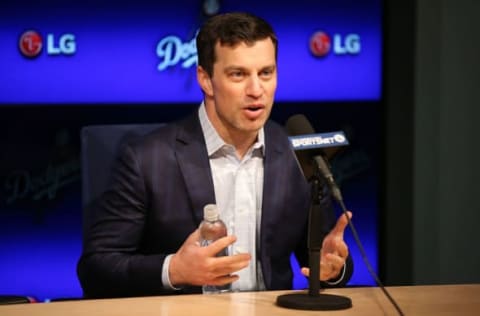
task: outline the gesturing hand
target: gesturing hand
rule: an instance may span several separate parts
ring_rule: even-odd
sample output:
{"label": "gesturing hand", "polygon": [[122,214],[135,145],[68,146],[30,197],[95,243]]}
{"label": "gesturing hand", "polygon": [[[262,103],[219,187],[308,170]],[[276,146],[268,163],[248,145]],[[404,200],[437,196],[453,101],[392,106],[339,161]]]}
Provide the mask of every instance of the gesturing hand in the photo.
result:
{"label": "gesturing hand", "polygon": [[239,278],[233,273],[247,267],[250,262],[251,256],[247,253],[237,254],[229,256],[216,257],[216,254],[236,241],[236,237],[232,235],[220,238],[208,246],[201,248],[199,244],[200,236],[198,229],[188,237],[180,248],[173,256],[170,261],[169,274],[170,281],[174,286],[187,284],[192,285],[202,285],[206,284],[213,285],[222,285],[234,282]]}
{"label": "gesturing hand", "polygon": [[[342,214],[337,221],[335,226],[323,240],[320,258],[320,280],[324,281],[336,278],[342,270],[346,259],[348,255],[348,247],[344,240],[344,232],[348,222],[346,215]],[[306,276],[310,274],[309,268],[303,267],[300,272]],[[350,219],[353,213],[347,212]]]}

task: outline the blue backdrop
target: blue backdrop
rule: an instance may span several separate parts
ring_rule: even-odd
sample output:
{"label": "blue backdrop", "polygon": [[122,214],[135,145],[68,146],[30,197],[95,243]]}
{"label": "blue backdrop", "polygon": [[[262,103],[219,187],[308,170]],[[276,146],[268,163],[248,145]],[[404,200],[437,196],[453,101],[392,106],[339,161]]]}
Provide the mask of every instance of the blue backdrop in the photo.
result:
{"label": "blue backdrop", "polygon": [[[93,124],[156,122],[167,122],[186,115],[200,103],[201,95],[195,81],[191,40],[204,17],[201,13],[201,1],[177,1],[165,4],[160,1],[46,1],[7,1],[0,4],[0,159],[0,294],[28,294],[40,300],[81,297],[81,291],[76,275],[76,263],[81,251],[81,193],[79,132],[82,126]],[[335,175],[342,188],[347,205],[354,213],[354,221],[370,260],[377,271],[378,178],[380,173],[382,62],[381,0],[319,1],[298,1],[288,4],[281,2],[274,8],[258,1],[221,1],[221,11],[246,10],[262,15],[274,25],[280,39],[279,64],[279,88],[272,118],[283,124],[291,114],[305,113],[318,133],[343,129],[351,144],[331,161]],[[358,249],[347,230],[347,241],[355,261],[355,272],[350,285],[374,285],[358,253]],[[162,40],[183,47],[178,62],[167,66]],[[309,41],[318,30],[329,36],[331,46],[326,50],[321,38],[315,38],[313,51]],[[307,287],[307,282],[298,276],[295,280],[295,288]],[[24,32],[34,30],[40,39]],[[315,57],[323,49],[326,56]],[[25,57],[24,54],[38,54],[34,57]],[[171,56],[179,52],[172,47]],[[26,40],[20,48],[22,36]]]}
{"label": "blue backdrop", "polygon": [[[198,28],[203,19],[200,9],[201,1],[181,0],[169,2],[137,0],[133,1],[17,1],[11,3],[7,0],[0,13],[0,86],[4,88],[0,97],[1,104],[123,103],[196,102],[202,97],[195,80],[196,51],[194,40]],[[279,1],[273,9],[269,2],[253,1],[221,1],[221,11],[244,10],[255,12],[271,22],[279,35],[279,81],[277,101],[297,101],[379,100],[381,93],[381,20],[380,0],[352,0],[306,1],[299,0],[294,3]],[[36,57],[24,57],[25,50],[33,54],[35,47],[39,47]],[[323,48],[326,55],[318,57],[314,54]],[[33,31],[38,37],[28,36],[27,31]],[[327,37],[313,36],[320,31]]]}

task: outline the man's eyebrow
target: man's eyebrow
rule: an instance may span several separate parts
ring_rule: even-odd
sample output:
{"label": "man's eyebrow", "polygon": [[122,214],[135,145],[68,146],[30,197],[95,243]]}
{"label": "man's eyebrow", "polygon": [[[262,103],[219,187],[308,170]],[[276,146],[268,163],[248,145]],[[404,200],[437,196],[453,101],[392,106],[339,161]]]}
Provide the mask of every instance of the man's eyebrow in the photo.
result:
{"label": "man's eyebrow", "polygon": [[[233,65],[225,68],[225,72],[226,71],[236,70],[249,71],[248,68],[241,66]],[[276,69],[276,65],[274,64],[270,64],[272,65],[268,65],[261,68],[258,70],[261,71],[267,69]]]}
{"label": "man's eyebrow", "polygon": [[273,65],[269,65],[262,68],[263,69],[276,69],[276,64],[271,64]]}
{"label": "man's eyebrow", "polygon": [[246,68],[241,66],[233,65],[231,66],[229,66],[225,68],[225,71],[234,70],[246,70]]}

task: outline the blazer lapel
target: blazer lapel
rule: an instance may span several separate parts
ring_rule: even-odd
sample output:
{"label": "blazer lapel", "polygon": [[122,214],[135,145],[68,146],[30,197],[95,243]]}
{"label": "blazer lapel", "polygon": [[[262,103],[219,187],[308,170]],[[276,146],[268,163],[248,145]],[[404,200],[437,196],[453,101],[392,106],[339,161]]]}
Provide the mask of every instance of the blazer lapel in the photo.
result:
{"label": "blazer lapel", "polygon": [[272,245],[274,240],[275,227],[278,223],[279,217],[275,213],[281,211],[282,207],[283,199],[281,199],[282,192],[288,184],[281,180],[283,178],[278,173],[283,169],[282,162],[284,161],[282,157],[286,154],[285,145],[285,141],[281,136],[277,134],[278,130],[273,130],[268,122],[265,126],[265,146],[264,169],[263,200],[262,205],[260,247],[260,251],[262,258],[262,266],[264,273],[265,282],[268,288],[272,281],[270,276],[271,266],[270,260],[266,260],[267,252]]}
{"label": "blazer lapel", "polygon": [[212,177],[205,142],[196,110],[195,113],[180,123],[177,135],[176,144],[176,149],[177,160],[186,185],[190,201],[194,214],[194,216],[198,223],[203,219],[203,208],[206,204],[215,203],[215,196]]}

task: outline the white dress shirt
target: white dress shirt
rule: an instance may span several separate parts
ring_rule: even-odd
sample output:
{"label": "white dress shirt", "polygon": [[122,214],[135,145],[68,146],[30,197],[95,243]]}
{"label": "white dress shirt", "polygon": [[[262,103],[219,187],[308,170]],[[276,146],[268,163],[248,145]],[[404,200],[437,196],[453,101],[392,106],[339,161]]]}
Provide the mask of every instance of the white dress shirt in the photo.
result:
{"label": "white dress shirt", "polygon": [[[229,254],[242,253],[249,253],[251,257],[250,266],[235,273],[239,275],[239,279],[232,284],[232,290],[237,291],[252,291],[265,289],[260,263],[257,257],[257,250],[260,239],[260,226],[263,188],[263,176],[264,170],[263,165],[264,149],[265,145],[263,127],[259,132],[257,140],[247,152],[241,160],[237,157],[235,147],[224,142],[212,125],[207,116],[203,102],[198,112],[202,130],[204,135],[212,173],[215,193],[216,203],[220,212],[220,218],[226,223],[228,234],[236,235],[237,241],[229,248]],[[168,267],[172,255],[168,255],[163,265],[162,282],[166,288],[175,289],[171,284],[168,278]]]}

